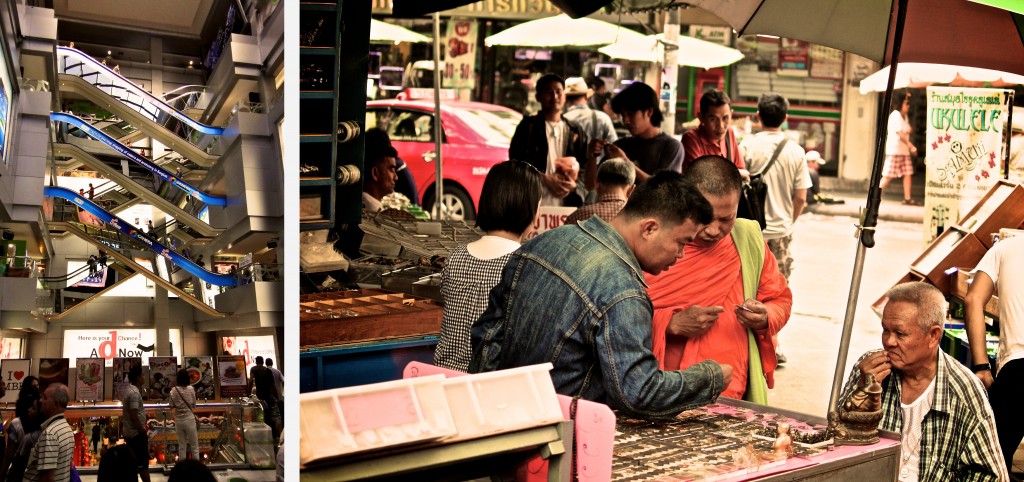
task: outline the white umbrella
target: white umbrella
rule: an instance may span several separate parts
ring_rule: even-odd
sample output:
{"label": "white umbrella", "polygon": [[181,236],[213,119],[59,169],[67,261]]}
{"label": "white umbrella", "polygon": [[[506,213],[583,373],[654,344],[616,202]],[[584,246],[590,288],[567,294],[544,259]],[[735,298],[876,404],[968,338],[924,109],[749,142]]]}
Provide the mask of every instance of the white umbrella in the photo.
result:
{"label": "white umbrella", "polygon": [[[1024,76],[995,70],[953,65],[924,63],[900,63],[897,68],[894,88],[917,87],[923,87],[933,84],[951,84],[957,86],[980,86],[985,83],[995,87],[1001,87],[1013,85],[1024,85]],[[887,66],[863,79],[858,90],[863,94],[874,92],[885,92],[890,68]]]}
{"label": "white umbrella", "polygon": [[587,18],[573,19],[564,14],[556,16],[544,18],[523,23],[485,38],[485,45],[490,46],[500,45],[530,47],[550,47],[607,45],[626,38],[643,38],[644,36],[638,32],[603,21]]}
{"label": "white umbrella", "polygon": [[431,42],[430,38],[400,26],[391,24],[373,19],[371,19],[370,38],[370,42],[381,43],[393,43],[397,44],[401,42],[422,43]]}
{"label": "white umbrella", "polygon": [[598,51],[613,58],[650,62],[663,62],[665,45],[678,48],[678,64],[706,69],[734,64],[743,58],[742,52],[732,48],[687,36],[680,36],[675,44],[664,39],[663,34],[658,34],[636,38],[630,37],[601,48]]}

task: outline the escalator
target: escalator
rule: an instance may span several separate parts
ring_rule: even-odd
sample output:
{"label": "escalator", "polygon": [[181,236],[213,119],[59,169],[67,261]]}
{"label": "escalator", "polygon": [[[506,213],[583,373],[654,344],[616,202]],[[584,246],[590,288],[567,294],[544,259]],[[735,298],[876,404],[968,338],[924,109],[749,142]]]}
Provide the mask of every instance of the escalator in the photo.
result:
{"label": "escalator", "polygon": [[[75,284],[84,280],[91,268],[86,265],[63,276],[47,277],[38,278],[43,289],[51,292],[51,295],[43,297],[50,300],[47,309],[41,311],[37,306],[36,314],[44,317],[48,320],[57,320],[65,317],[86,305],[91,301],[110,293],[130,281],[137,273],[119,262],[114,262],[101,268],[117,272],[118,276],[116,281],[105,286],[98,291],[86,292],[72,290]],[[56,301],[60,296],[59,303]]]}
{"label": "escalator", "polygon": [[211,167],[219,157],[210,153],[217,149],[220,138],[224,133],[224,128],[208,126],[198,122],[168,105],[160,99],[145,91],[96,60],[77,50],[66,47],[57,47],[58,60],[60,92],[75,93],[104,108],[202,167]]}

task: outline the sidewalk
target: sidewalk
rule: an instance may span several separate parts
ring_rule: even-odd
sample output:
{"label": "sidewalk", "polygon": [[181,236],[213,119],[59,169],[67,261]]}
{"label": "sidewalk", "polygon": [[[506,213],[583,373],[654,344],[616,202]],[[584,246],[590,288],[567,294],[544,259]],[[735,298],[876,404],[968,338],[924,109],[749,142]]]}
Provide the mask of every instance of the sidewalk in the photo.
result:
{"label": "sidewalk", "polygon": [[[846,181],[835,178],[821,177],[821,195],[844,201],[844,204],[814,204],[808,205],[806,212],[832,216],[846,216],[860,219],[860,210],[866,206],[868,186],[866,181]],[[884,191],[879,211],[879,219],[887,221],[922,223],[924,215],[924,206],[910,206],[902,204],[902,187],[894,182]],[[922,203],[924,199],[924,175],[915,175],[912,191],[912,197]]]}

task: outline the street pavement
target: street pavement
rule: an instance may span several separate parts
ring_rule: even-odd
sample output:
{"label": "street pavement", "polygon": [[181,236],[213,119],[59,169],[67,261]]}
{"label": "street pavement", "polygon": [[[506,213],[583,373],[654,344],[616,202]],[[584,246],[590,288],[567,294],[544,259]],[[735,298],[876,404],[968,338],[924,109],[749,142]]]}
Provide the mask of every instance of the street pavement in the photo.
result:
{"label": "street pavement", "polygon": [[[829,196],[844,200],[845,204],[812,206],[797,222],[791,247],[794,261],[790,284],[794,297],[793,313],[787,325],[779,334],[780,350],[789,360],[776,371],[774,389],[770,391],[769,405],[823,417],[826,415],[838,354],[842,328],[849,297],[858,240],[853,237],[860,209],[865,205],[866,193],[834,192]],[[875,247],[867,249],[848,356],[842,376],[844,383],[851,368],[865,351],[881,347],[881,319],[869,307],[907,273],[910,265],[923,251],[923,207],[902,205],[898,195],[885,197],[880,208]],[[1024,481],[1024,450],[1018,449],[1013,465],[1013,478]]]}

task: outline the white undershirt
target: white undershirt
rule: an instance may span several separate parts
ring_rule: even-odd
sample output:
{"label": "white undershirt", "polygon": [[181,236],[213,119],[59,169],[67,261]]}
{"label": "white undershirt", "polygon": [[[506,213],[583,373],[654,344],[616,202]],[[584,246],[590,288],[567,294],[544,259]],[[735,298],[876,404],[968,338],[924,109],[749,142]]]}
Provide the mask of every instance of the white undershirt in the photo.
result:
{"label": "white undershirt", "polygon": [[486,235],[475,241],[467,245],[467,251],[473,256],[484,261],[495,259],[515,251],[520,247],[520,243],[503,237]]}
{"label": "white undershirt", "polygon": [[[547,164],[545,174],[553,174],[556,170],[556,165],[555,160],[563,156],[566,148],[566,127],[563,121],[550,122],[545,120],[545,129],[548,146]],[[552,206],[562,206],[562,200],[552,195],[545,189],[542,198],[541,205]]]}
{"label": "white undershirt", "polygon": [[935,384],[934,377],[926,390],[915,400],[909,404],[901,404],[901,408],[903,420],[902,429],[901,458],[898,480],[902,482],[919,481],[919,465],[923,418],[931,409]]}

